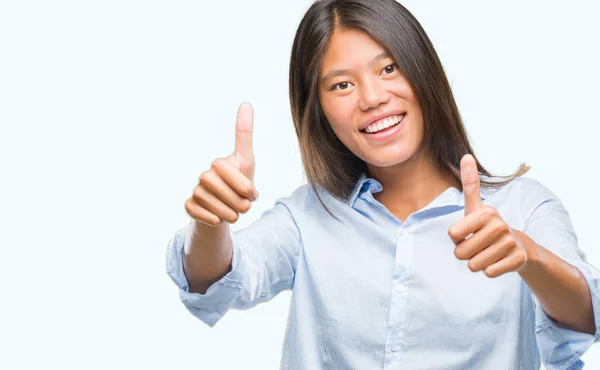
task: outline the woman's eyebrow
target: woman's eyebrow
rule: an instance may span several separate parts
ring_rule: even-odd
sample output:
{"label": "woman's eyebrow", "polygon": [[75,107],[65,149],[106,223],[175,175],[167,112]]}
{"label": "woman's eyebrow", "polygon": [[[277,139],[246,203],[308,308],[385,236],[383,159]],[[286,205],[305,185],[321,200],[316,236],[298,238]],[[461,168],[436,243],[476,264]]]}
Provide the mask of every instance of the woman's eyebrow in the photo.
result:
{"label": "woman's eyebrow", "polygon": [[339,76],[351,74],[349,69],[341,69],[339,70],[333,70],[324,75],[322,79],[322,82],[324,82],[328,79]]}
{"label": "woman's eyebrow", "polygon": [[[340,69],[338,70],[334,70],[330,71],[323,76],[321,80],[323,82],[324,82],[328,79],[339,76],[351,74],[349,69]],[[370,63],[369,64],[371,65],[383,59],[390,58],[389,54],[385,51],[380,54],[374,57]]]}
{"label": "woman's eyebrow", "polygon": [[374,57],[370,64],[373,64],[381,60],[388,58],[390,58],[390,55],[386,52],[388,51],[385,51],[380,54]]}

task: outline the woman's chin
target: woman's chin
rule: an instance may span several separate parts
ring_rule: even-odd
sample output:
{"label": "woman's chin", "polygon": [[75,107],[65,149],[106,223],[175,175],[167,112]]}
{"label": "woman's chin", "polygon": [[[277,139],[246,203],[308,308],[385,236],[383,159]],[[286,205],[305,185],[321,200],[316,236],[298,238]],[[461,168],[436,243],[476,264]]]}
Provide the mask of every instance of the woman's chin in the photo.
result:
{"label": "woman's chin", "polygon": [[370,160],[366,160],[367,165],[380,168],[384,168],[397,166],[402,164],[406,162],[410,157],[404,157],[400,158],[391,158],[387,159],[379,158],[370,158]]}
{"label": "woman's chin", "polygon": [[402,154],[400,155],[378,156],[369,156],[363,160],[370,166],[381,168],[386,168],[401,165],[406,162],[411,158],[411,154]]}

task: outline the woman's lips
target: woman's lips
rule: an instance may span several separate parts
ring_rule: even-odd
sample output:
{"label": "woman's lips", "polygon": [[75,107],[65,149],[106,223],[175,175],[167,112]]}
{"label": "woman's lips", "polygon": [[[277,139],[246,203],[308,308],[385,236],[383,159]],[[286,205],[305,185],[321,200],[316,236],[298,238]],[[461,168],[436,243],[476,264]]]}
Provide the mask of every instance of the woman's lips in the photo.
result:
{"label": "woman's lips", "polygon": [[373,140],[384,140],[389,138],[395,135],[401,131],[406,122],[406,114],[403,114],[401,120],[397,123],[391,125],[378,131],[370,133],[365,130],[370,129],[371,125],[365,129],[360,132],[365,135],[366,138]]}

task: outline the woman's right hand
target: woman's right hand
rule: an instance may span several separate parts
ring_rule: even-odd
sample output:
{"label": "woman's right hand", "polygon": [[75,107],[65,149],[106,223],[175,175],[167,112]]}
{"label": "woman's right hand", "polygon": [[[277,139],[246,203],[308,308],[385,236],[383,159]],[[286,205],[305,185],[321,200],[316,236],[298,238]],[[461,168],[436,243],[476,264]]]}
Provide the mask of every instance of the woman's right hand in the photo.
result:
{"label": "woman's right hand", "polygon": [[251,208],[251,202],[257,198],[258,194],[253,183],[254,178],[255,164],[252,146],[253,116],[252,106],[244,102],[239,108],[237,114],[235,136],[235,150],[233,154],[225,158],[219,158],[212,162],[211,168],[200,175],[198,185],[194,188],[192,196],[186,200],[185,205],[186,212],[195,220],[204,224],[215,227],[225,223],[235,223],[238,219],[240,213],[245,213]]}

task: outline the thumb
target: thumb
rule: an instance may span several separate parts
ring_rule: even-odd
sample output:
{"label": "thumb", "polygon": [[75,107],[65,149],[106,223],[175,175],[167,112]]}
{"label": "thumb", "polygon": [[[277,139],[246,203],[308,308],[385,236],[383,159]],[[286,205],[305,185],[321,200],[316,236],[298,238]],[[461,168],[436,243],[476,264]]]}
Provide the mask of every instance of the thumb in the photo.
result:
{"label": "thumb", "polygon": [[465,215],[472,213],[484,205],[481,199],[480,190],[480,181],[476,162],[473,156],[468,154],[461,159],[460,166],[461,179],[465,200]]}
{"label": "thumb", "polygon": [[238,109],[237,113],[235,133],[235,151],[233,157],[234,162],[238,167],[242,173],[252,181],[254,176],[254,157],[252,145],[253,139],[253,110],[251,105],[247,103],[243,103]]}

